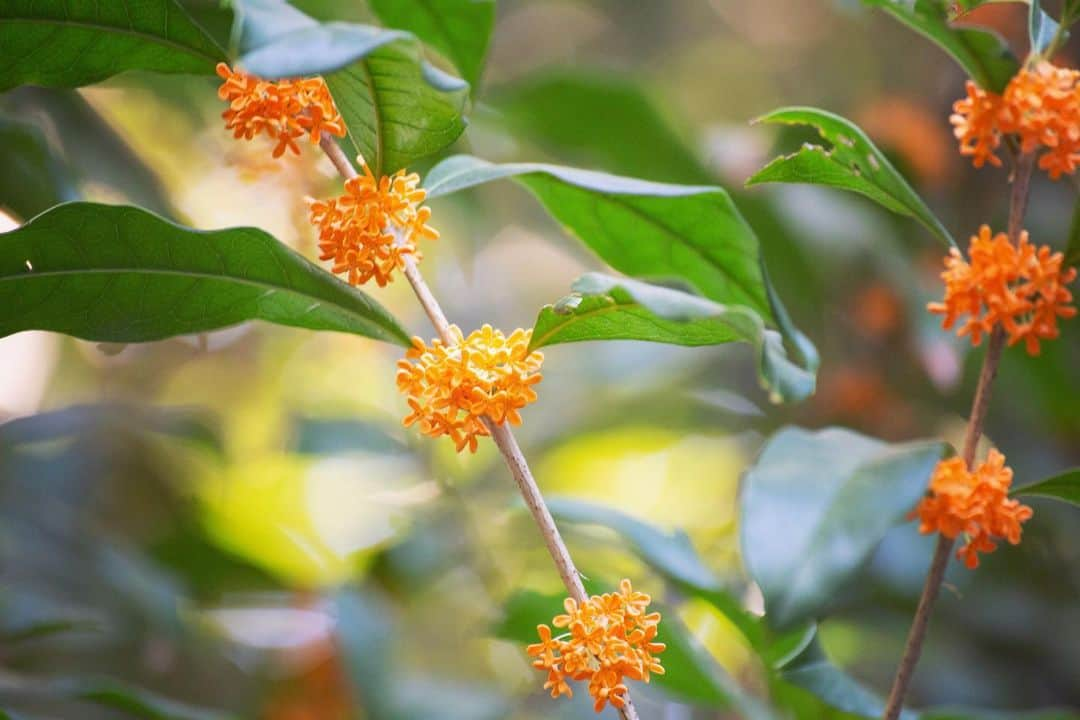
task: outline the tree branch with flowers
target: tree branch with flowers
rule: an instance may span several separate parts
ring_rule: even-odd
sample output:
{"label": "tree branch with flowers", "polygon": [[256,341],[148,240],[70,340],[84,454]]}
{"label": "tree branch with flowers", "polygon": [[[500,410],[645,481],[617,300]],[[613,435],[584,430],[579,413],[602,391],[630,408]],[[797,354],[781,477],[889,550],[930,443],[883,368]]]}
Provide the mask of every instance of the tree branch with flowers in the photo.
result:
{"label": "tree branch with flowers", "polygon": [[[811,107],[785,107],[758,118],[760,124],[810,128],[819,139],[771,161],[745,184],[804,183],[855,192],[916,223],[945,245],[942,297],[924,308],[976,348],[987,341],[958,455],[941,439],[893,443],[841,428],[764,427],[758,458],[745,469],[738,506],[744,593],[722,580],[686,535],[663,528],[663,518],[635,518],[610,508],[545,496],[511,427],[524,425],[543,379],[544,347],[623,339],[690,348],[741,344],[760,388],[775,407],[807,400],[817,388],[818,350],[793,322],[771,277],[759,237],[739,207],[754,207],[753,195],[733,194],[710,182],[679,185],[542,162],[493,162],[459,152],[493,24],[494,0],[457,3],[370,3],[382,25],[318,20],[283,0],[237,0],[204,16],[188,1],[156,0],[121,8],[16,0],[0,10],[0,87],[79,88],[127,71],[217,78],[225,133],[265,148],[275,164],[322,153],[340,176],[340,194],[304,200],[317,261],[253,227],[200,231],[134,205],[7,200],[0,185],[0,202],[23,222],[0,237],[0,335],[41,329],[101,343],[138,343],[212,331],[251,321],[368,337],[403,348],[394,377],[404,427],[459,454],[477,454],[490,438],[512,477],[566,595],[511,594],[499,631],[545,679],[534,683],[555,698],[586,692],[596,714],[610,708],[628,720],[685,703],[756,718],[848,716],[895,718],[915,716],[904,707],[950,560],[954,553],[970,571],[1002,541],[1017,545],[1036,512],[1015,496],[1026,493],[1077,503],[1076,471],[1016,488],[1003,451],[991,446],[980,461],[993,387],[1005,351],[1018,345],[1034,359],[1074,315],[1075,249],[1035,244],[1024,228],[1033,174],[1075,179],[1080,159],[1080,72],[1054,62],[1080,7],[1067,1],[1056,18],[1029,0],[1030,53],[1021,65],[987,32],[954,22],[983,2],[865,0],[938,44],[971,76],[949,119],[961,154],[976,168],[1001,168],[1010,187],[1006,232],[982,223],[963,252],[949,229],[866,132],[845,117]],[[485,322],[469,331],[451,322],[421,270],[427,248],[446,239],[435,211],[444,198],[505,178],[521,186],[607,270],[580,276],[566,296],[540,309],[533,326],[505,332]],[[915,519],[919,533],[939,536],[890,692],[884,699],[831,663],[818,630],[841,591],[860,575],[890,530]],[[736,682],[682,624],[691,602],[723,618],[762,669],[756,683]],[[645,582],[580,573],[562,532],[601,525],[617,538],[620,553],[637,557]],[[403,276],[436,334],[432,340],[411,334],[375,297]],[[386,689],[388,700],[364,708],[371,717],[410,717],[401,699]],[[229,48],[205,29],[219,12],[230,22]],[[791,699],[795,692],[809,692],[812,704]],[[91,702],[115,695],[85,691]],[[922,718],[948,717],[931,708]],[[35,142],[33,127],[19,141]]]}

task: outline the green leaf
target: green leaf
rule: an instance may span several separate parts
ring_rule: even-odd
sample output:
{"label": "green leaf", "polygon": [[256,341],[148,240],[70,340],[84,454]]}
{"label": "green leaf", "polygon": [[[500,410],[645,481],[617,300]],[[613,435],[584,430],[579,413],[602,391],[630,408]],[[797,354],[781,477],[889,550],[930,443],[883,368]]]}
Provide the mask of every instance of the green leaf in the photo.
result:
{"label": "green leaf", "polygon": [[249,227],[204,232],[178,226],[138,208],[72,202],[52,209],[18,229],[0,236],[0,336],[28,329],[51,330],[90,340],[112,342],[139,342],[215,329],[254,319],[311,329],[347,332],[405,345],[409,336],[383,308],[365,294],[340,281],[262,231]]}
{"label": "green leaf", "polygon": [[880,8],[893,16],[902,23],[934,42],[957,61],[979,86],[1000,93],[1019,68],[1017,61],[1000,38],[989,31],[953,27],[949,23],[949,9],[951,0],[862,0],[865,4]]}
{"label": "green leaf", "polygon": [[737,599],[730,595],[708,567],[704,565],[686,534],[681,531],[669,533],[611,508],[595,504],[558,497],[548,498],[549,509],[559,522],[600,525],[618,533],[641,560],[682,589],[708,602],[725,615],[753,646],[761,647],[766,639],[757,618],[743,608]]}
{"label": "green leaf", "polygon": [[806,107],[790,107],[776,110],[759,118],[756,122],[781,123],[791,125],[808,125],[814,127],[830,147],[807,144],[794,154],[778,157],[749,179],[747,185],[776,182],[807,183],[835,187],[863,194],[891,211],[914,218],[949,246],[957,245],[948,231],[901,175],[859,127],[843,117],[818,109]]}
{"label": "green leaf", "polygon": [[1079,720],[1080,716],[1076,711],[1068,709],[1049,709],[1025,711],[999,711],[975,708],[946,708],[929,708],[919,715],[921,720]]}
{"label": "green leaf", "polygon": [[390,27],[408,31],[438,50],[454,63],[464,79],[475,89],[481,76],[495,20],[495,0],[371,0],[370,5],[383,24]]}
{"label": "green leaf", "polygon": [[[70,182],[101,187],[114,196],[166,217],[175,218],[176,212],[159,179],[109,123],[84,100],[77,91],[29,87],[21,87],[3,96],[3,101],[13,115],[36,125],[54,128],[48,137],[54,156],[66,158]],[[23,217],[28,220],[34,213]]]}
{"label": "green leaf", "polygon": [[361,155],[377,175],[392,173],[420,158],[443,150],[457,139],[466,127],[462,114],[467,95],[467,84],[434,68],[423,60],[420,43],[409,33],[353,23],[320,23],[277,0],[245,0],[240,18],[241,45],[247,49],[239,62],[245,69],[261,77],[274,78],[323,74],[348,130],[347,152]]}
{"label": "green leaf", "polygon": [[0,206],[9,210],[21,219],[27,219],[56,204],[76,199],[77,192],[64,170],[60,161],[54,157],[42,133],[35,126],[0,117],[0,153],[4,158],[5,170],[0,176]]}
{"label": "green leaf", "polygon": [[0,78],[0,92],[25,84],[53,87],[76,87],[94,83],[124,71],[134,69],[165,73],[213,74],[217,62],[225,59],[225,53],[202,28],[194,22],[175,0],[143,0],[139,2],[36,2],[32,0],[6,0],[0,6],[0,67],[5,68]]}
{"label": "green leaf", "polygon": [[[75,405],[10,420],[0,425],[0,447],[53,441],[104,428],[147,431],[189,441],[220,457],[224,456],[225,450],[219,427],[205,413],[195,409],[179,407],[143,407],[125,404],[98,403],[85,405]],[[0,247],[4,237],[0,234]]]}
{"label": "green leaf", "polygon": [[1029,495],[1053,498],[1080,506],[1080,468],[1074,468],[1029,485],[1014,489],[1011,494],[1024,496]]}
{"label": "green leaf", "polygon": [[[683,139],[678,136],[662,113],[660,106],[642,90],[640,84],[608,71],[575,69],[548,70],[500,88],[490,101],[500,113],[500,121],[508,126],[516,137],[530,140],[546,151],[556,154],[569,154],[584,163],[651,180],[686,183],[710,183],[714,178]],[[649,147],[649,152],[642,152],[641,147]]]}
{"label": "green leaf", "polygon": [[[833,708],[864,718],[881,718],[885,706],[880,696],[868,689],[830,661],[816,636],[811,635],[811,639],[796,656],[783,661],[776,667],[781,679],[809,691]],[[917,714],[908,709],[901,712],[901,720],[916,720]]]}
{"label": "green leaf", "polygon": [[718,302],[749,307],[771,324],[775,321],[766,290],[759,261],[757,239],[724,190],[713,186],[687,186],[655,183],[597,172],[539,163],[517,163],[496,165],[471,156],[458,155],[444,160],[431,170],[424,181],[430,199],[499,179],[512,178],[529,189],[554,217],[612,267],[630,276],[684,279],[708,297]]}
{"label": "green leaf", "polygon": [[589,273],[577,279],[572,287],[574,294],[542,309],[536,321],[530,348],[535,348],[564,343],[598,340],[626,339],[689,346],[701,346],[745,341],[755,347],[761,383],[778,400],[792,401],[804,399],[814,391],[815,374],[789,361],[780,334],[766,328],[760,315],[746,307],[722,305],[691,294],[624,278],[617,278],[599,273]]}
{"label": "green leaf", "polygon": [[741,549],[749,570],[764,595],[767,619],[774,628],[789,628],[821,613],[835,594],[857,572],[890,528],[902,521],[925,492],[932,469],[943,456],[947,447],[941,442],[920,442],[892,445],[835,427],[815,432],[786,427],[771,438],[753,467],[745,475],[741,503]]}
{"label": "green leaf", "polygon": [[1030,4],[1029,13],[1029,37],[1032,54],[1044,54],[1059,37],[1060,25],[1047,13],[1042,9],[1040,0],[1029,0]]}

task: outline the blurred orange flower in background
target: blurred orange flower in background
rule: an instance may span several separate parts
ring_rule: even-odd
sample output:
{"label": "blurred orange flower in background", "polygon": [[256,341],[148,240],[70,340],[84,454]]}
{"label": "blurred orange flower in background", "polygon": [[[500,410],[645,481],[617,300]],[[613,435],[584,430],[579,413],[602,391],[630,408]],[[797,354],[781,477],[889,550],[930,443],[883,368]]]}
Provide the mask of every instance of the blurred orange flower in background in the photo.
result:
{"label": "blurred orange flower in background", "polygon": [[423,256],[416,246],[419,239],[437,240],[439,233],[426,224],[432,215],[430,209],[420,205],[427,193],[418,187],[420,176],[400,170],[392,176],[384,176],[377,179],[361,157],[363,173],[346,181],[344,194],[325,201],[310,201],[310,222],[318,227],[320,260],[333,260],[332,272],[345,275],[351,285],[361,285],[373,278],[380,287],[391,281],[393,272],[403,267],[405,256],[412,255],[418,262]]}
{"label": "blurred orange flower in background", "polygon": [[553,698],[574,694],[566,680],[588,681],[588,691],[594,699],[594,710],[599,713],[609,703],[618,708],[624,707],[627,689],[624,678],[649,682],[651,673],[664,674],[664,669],[655,656],[665,650],[665,644],[654,642],[661,617],[659,612],[645,613],[651,599],[649,595],[634,591],[629,579],[622,579],[619,592],[593,596],[581,604],[568,597],[563,604],[566,612],[553,618],[552,625],[567,631],[554,638],[548,625],[537,626],[540,642],[527,646],[527,654],[535,658],[533,666],[549,674],[543,689],[550,690]]}
{"label": "blurred orange flower in background", "polygon": [[483,421],[485,417],[498,424],[508,421],[516,426],[522,422],[519,410],[538,398],[532,386],[541,381],[542,353],[527,350],[533,331],[517,329],[509,337],[487,325],[465,337],[457,326],[450,325],[455,341],[449,346],[436,338],[429,347],[419,338],[413,338],[414,346],[398,364],[397,386],[405,396],[412,412],[402,421],[406,427],[418,422],[423,433],[432,437],[450,436],[459,452],[468,447],[472,453],[477,450],[477,438],[490,434]]}
{"label": "blurred orange flower in background", "polygon": [[919,517],[921,533],[939,532],[951,540],[963,533],[968,538],[956,553],[973,570],[979,565],[978,552],[988,553],[996,549],[995,538],[1002,538],[1015,545],[1021,541],[1021,524],[1032,517],[1033,509],[1008,496],[1013,477],[1013,471],[1006,466],[1004,456],[995,449],[991,449],[987,459],[972,471],[968,470],[962,458],[956,457],[941,461],[935,469],[930,481],[930,495],[923,499],[911,514],[911,518]]}
{"label": "blurred orange flower in background", "polygon": [[1030,355],[1039,355],[1040,340],[1055,339],[1059,334],[1057,319],[1074,317],[1077,309],[1069,305],[1073,296],[1064,286],[1076,278],[1076,268],[1063,268],[1063,255],[1045,246],[1037,247],[1029,243],[1027,231],[1020,233],[1018,244],[1014,246],[1003,232],[993,236],[991,229],[984,225],[971,240],[968,260],[954,247],[945,259],[946,270],[940,275],[945,282],[944,302],[927,304],[930,312],[944,315],[943,327],[950,330],[964,314],[969,318],[960,324],[958,336],[970,335],[973,344],[978,346],[983,336],[999,325],[1006,331],[1010,346],[1023,340]]}
{"label": "blurred orange flower in background", "polygon": [[216,68],[217,74],[224,80],[218,92],[220,98],[229,102],[229,108],[221,115],[226,121],[226,129],[233,131],[235,137],[249,140],[262,133],[277,141],[273,152],[274,157],[280,157],[287,149],[299,155],[298,139],[308,134],[312,143],[318,143],[323,131],[342,138],[346,133],[344,124],[323,79],[319,77],[271,82],[260,79],[241,71],[234,71],[224,63],[219,63]]}

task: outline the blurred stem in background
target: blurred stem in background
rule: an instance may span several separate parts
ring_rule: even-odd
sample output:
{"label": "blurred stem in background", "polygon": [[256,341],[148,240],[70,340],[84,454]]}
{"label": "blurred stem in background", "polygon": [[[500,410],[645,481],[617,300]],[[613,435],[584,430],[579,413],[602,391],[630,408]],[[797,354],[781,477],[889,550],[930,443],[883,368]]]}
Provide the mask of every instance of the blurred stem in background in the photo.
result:
{"label": "blurred stem in background", "polygon": [[[941,534],[938,539],[924,586],[884,712],[883,720],[897,720],[903,707],[903,702],[920,656],[929,622],[945,573],[955,541]],[[982,436],[991,396],[992,385],[997,373],[1005,341],[1004,331],[999,324],[991,334],[975,392],[962,450],[962,457],[969,471],[974,469],[974,460],[979,441]],[[1008,223],[1009,242],[1016,243],[1020,234],[1030,195],[1030,183],[1035,161],[1034,154],[1015,151]]]}

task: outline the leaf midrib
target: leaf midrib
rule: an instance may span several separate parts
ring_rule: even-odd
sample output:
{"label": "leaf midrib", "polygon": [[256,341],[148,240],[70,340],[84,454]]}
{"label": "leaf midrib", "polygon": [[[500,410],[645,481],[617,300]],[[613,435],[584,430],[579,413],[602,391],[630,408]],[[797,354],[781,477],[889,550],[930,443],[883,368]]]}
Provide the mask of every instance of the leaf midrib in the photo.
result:
{"label": "leaf midrib", "polygon": [[[591,318],[596,316],[631,308],[638,308],[657,315],[646,307],[637,302],[622,302],[612,299],[612,303],[606,306],[585,311],[580,313],[573,311],[567,315],[567,321],[555,326],[548,332],[541,336],[539,342],[530,343],[530,349],[539,349],[546,346],[547,340],[564,328],[574,320]],[[694,320],[715,320],[724,321],[724,316],[731,310],[725,309],[724,311],[711,315],[694,318],[685,322],[690,322]],[[670,322],[681,322],[677,320],[670,320],[656,315],[658,319]],[[730,342],[749,342],[748,339],[729,341]],[[737,330],[729,323],[728,327]]]}
{"label": "leaf midrib", "polygon": [[29,280],[39,278],[91,275],[157,275],[226,282],[262,289],[271,289],[296,295],[300,297],[314,300],[351,313],[348,308],[333,301],[299,290],[294,287],[269,282],[263,283],[230,275],[160,269],[120,268],[89,268],[87,269],[39,271],[35,269],[24,274],[0,276],[0,283],[11,281]]}
{"label": "leaf midrib", "polygon": [[141,31],[83,21],[60,20],[36,18],[16,17],[5,17],[0,22],[65,26],[73,26],[98,30],[108,33],[145,39],[152,43],[184,51],[191,55],[213,61],[222,60],[220,56],[207,54],[198,49],[161,36]]}

